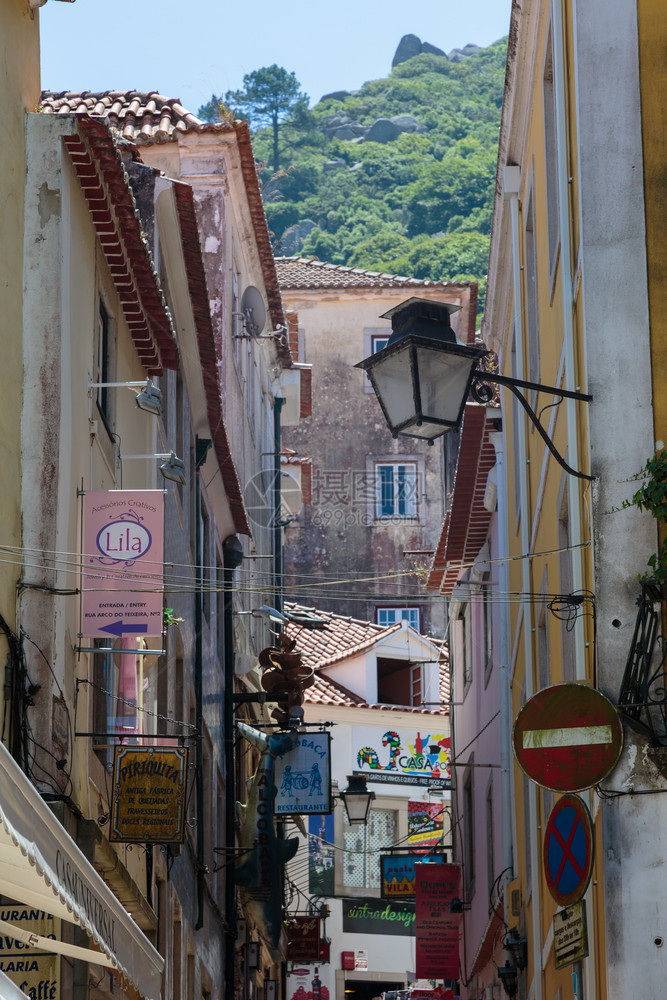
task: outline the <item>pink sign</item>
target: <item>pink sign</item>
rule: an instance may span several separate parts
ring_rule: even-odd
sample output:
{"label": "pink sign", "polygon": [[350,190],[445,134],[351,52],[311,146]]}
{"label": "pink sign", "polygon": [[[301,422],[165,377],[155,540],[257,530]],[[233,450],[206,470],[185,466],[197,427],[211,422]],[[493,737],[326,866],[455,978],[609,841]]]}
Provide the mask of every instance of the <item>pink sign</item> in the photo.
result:
{"label": "pink sign", "polygon": [[93,491],[86,493],[84,503],[84,530],[82,635],[88,637],[159,636],[162,630],[164,532],[163,525],[164,492],[160,490],[140,491]]}
{"label": "pink sign", "polygon": [[449,907],[450,902],[459,895],[459,866],[452,864],[425,864],[415,863],[415,923],[416,945],[416,974],[418,979],[457,979],[459,975],[459,915],[451,913]]}

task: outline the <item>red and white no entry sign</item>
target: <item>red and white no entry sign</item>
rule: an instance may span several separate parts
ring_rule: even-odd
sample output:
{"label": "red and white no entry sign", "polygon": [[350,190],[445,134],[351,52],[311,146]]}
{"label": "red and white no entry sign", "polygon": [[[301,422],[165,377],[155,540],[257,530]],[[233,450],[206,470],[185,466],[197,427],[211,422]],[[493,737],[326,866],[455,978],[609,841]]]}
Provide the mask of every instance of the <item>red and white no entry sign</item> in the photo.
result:
{"label": "red and white no entry sign", "polygon": [[616,710],[610,701],[595,689],[577,683],[564,683],[543,689],[531,698],[522,708],[515,721],[512,739],[516,759],[526,775],[538,784],[557,791],[578,791],[594,786],[610,773],[618,761],[623,743],[623,729]]}

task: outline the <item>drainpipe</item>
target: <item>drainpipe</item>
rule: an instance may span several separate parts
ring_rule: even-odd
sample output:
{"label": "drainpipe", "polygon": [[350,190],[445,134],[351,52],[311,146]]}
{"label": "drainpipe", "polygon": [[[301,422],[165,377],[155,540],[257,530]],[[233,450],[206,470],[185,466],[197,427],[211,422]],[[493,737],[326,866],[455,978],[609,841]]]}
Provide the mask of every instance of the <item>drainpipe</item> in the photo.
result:
{"label": "drainpipe", "polygon": [[223,856],[225,868],[225,890],[224,911],[226,924],[225,937],[225,982],[233,984],[236,930],[235,885],[234,875],[235,811],[236,807],[234,759],[234,652],[232,610],[232,592],[234,572],[244,559],[240,540],[232,534],[223,542],[223,658],[224,690],[223,723],[225,792],[225,852]]}
{"label": "drainpipe", "polygon": [[[512,244],[514,316],[517,378],[525,379],[521,266],[521,249],[519,229],[519,194],[521,178],[520,166],[512,165],[503,169],[504,197],[510,204]],[[533,1000],[542,1000],[542,965],[540,919],[540,891],[539,872],[540,858],[537,831],[537,800],[535,783],[528,781],[528,798],[531,863],[532,918],[531,937],[533,948]],[[528,496],[526,438],[526,420],[522,410],[517,429],[517,453],[512,459],[519,464],[519,487],[521,510],[521,529],[520,533],[522,553],[530,552],[530,527],[528,513]],[[522,606],[523,617],[525,677],[526,699],[530,698],[534,692],[532,643],[533,629],[532,605],[529,601]],[[525,557],[522,561],[522,589],[524,593],[531,593],[531,578],[529,560]]]}
{"label": "drainpipe", "polygon": [[203,776],[203,638],[203,602],[204,572],[203,561],[200,470],[205,462],[208,451],[212,444],[212,440],[196,438],[195,445],[195,561],[197,577],[195,600],[195,667],[194,671],[196,724],[196,792],[197,814],[196,846],[197,852],[197,917],[195,929],[200,929],[203,925],[204,916],[203,910],[205,871],[204,844],[204,799]]}
{"label": "drainpipe", "polygon": [[[563,28],[562,0],[552,0],[554,94],[555,98],[557,163],[559,212],[561,287],[562,300],[565,388],[571,390],[576,389],[575,354],[573,312],[574,305],[570,213],[570,191],[567,141],[568,127],[565,100],[565,58]],[[572,550],[571,555],[572,590],[575,594],[583,589],[583,574],[582,533],[579,482],[575,477],[568,476],[568,511]],[[569,398],[564,401],[566,406],[568,462],[575,469],[579,468],[579,456],[577,412],[578,401]],[[575,680],[586,680],[584,616],[577,616],[574,627]]]}
{"label": "drainpipe", "polygon": [[280,460],[281,438],[281,411],[286,399],[276,396],[274,403],[274,459],[273,532],[274,580],[274,606],[277,610],[282,612],[283,596],[283,558],[282,535],[281,488],[281,464]]}

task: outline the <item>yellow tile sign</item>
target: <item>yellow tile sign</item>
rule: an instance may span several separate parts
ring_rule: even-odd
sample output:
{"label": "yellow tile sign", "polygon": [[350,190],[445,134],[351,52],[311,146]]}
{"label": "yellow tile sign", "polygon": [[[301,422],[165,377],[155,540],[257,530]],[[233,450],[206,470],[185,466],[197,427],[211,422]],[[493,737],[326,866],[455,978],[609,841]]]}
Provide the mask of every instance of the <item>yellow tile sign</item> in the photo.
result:
{"label": "yellow tile sign", "polygon": [[187,748],[141,747],[117,746],[114,755],[114,782],[110,836],[111,841],[153,843],[179,843],[183,841],[187,772]]}

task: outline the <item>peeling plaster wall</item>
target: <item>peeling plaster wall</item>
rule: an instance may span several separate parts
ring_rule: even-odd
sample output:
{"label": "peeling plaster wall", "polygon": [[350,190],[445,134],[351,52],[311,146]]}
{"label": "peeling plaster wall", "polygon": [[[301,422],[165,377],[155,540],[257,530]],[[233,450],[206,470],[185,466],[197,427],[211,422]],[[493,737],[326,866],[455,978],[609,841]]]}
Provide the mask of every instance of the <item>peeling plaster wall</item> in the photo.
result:
{"label": "peeling plaster wall", "polygon": [[[298,312],[299,328],[303,332],[304,354],[299,360],[313,365],[313,415],[284,430],[283,442],[300,456],[312,458],[312,504],[303,507],[300,517],[285,531],[286,592],[300,602],[362,619],[374,619],[376,603],[393,606],[420,605],[423,609],[422,632],[442,636],[445,616],[441,601],[404,596],[418,593],[420,580],[409,572],[430,565],[430,555],[404,557],[405,550],[434,550],[444,518],[444,490],[441,441],[431,447],[408,437],[391,438],[374,393],[366,391],[364,374],[353,366],[369,353],[369,331],[390,333],[390,322],[378,317],[413,294],[442,301],[443,290],[367,289],[283,289],[285,309]],[[376,518],[373,460],[417,462],[420,480],[419,519],[390,519],[392,523]],[[340,580],[335,597],[327,598],[328,587],[308,588],[310,582]],[[385,577],[384,581],[353,583],[355,575]]]}

